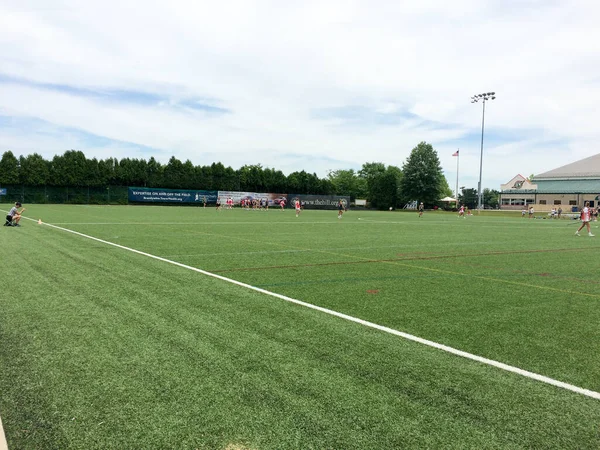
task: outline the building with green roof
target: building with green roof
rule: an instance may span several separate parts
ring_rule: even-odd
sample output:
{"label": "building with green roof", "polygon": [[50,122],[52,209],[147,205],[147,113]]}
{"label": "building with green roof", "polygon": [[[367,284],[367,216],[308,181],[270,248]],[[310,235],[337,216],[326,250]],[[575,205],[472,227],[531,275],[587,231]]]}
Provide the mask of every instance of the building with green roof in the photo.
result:
{"label": "building with green roof", "polygon": [[600,154],[580,160],[535,176],[530,180],[520,175],[515,176],[512,180],[505,184],[501,185],[500,202],[501,209],[521,209],[527,206],[533,206],[537,210],[547,210],[560,207],[566,212],[583,206],[585,201],[589,201],[592,207],[596,206],[600,198]]}

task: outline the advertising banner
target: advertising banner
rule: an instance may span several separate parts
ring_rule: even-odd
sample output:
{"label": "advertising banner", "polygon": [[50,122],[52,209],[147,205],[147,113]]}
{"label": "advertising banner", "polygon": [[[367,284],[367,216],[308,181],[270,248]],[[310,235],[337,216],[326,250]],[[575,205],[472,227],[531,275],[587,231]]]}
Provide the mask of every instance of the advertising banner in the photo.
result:
{"label": "advertising banner", "polygon": [[158,188],[146,188],[128,187],[128,198],[129,202],[141,202],[164,203],[190,203],[203,204],[205,197],[207,204],[216,203],[217,195],[217,191],[193,190],[164,189]]}
{"label": "advertising banner", "polygon": [[350,203],[350,196],[339,196],[335,195],[331,196],[323,195],[312,195],[292,194],[288,194],[288,200],[289,198],[288,206],[293,208],[297,198],[301,203],[304,202],[304,209],[337,209],[340,199],[345,208],[349,207]]}
{"label": "advertising banner", "polygon": [[234,205],[239,205],[242,200],[250,201],[250,204],[254,200],[260,200],[265,199],[269,202],[269,207],[278,206],[283,199],[287,202],[287,194],[267,193],[246,192],[232,191],[218,191],[218,196],[221,201],[221,203],[223,206],[228,198],[232,198]]}
{"label": "advertising banner", "polygon": [[0,188],[0,195],[7,195],[7,189],[5,188]]}

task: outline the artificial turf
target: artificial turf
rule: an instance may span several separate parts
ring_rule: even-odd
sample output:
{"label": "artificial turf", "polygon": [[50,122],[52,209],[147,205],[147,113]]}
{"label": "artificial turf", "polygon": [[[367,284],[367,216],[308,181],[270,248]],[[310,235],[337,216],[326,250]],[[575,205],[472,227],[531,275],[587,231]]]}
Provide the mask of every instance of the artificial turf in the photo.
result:
{"label": "artificial turf", "polygon": [[[489,367],[185,269],[34,222],[23,222],[23,228],[2,228],[0,324],[0,412],[10,448],[374,448],[439,447],[472,448],[599,448],[600,401]],[[598,286],[595,238],[573,236],[575,228],[568,220],[532,220],[493,214],[458,219],[453,213],[380,213],[351,211],[338,221],[335,212],[305,211],[297,219],[291,211],[216,211],[212,208],[29,205],[27,214],[37,219],[224,276],[593,390],[600,391]]]}

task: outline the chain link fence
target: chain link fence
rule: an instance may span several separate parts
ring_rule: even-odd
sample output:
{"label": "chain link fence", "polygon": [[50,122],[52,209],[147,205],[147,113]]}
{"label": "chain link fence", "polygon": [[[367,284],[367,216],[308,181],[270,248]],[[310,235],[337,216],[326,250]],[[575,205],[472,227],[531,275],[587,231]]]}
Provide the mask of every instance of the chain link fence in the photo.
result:
{"label": "chain link fence", "polygon": [[80,187],[35,186],[15,185],[4,185],[0,187],[0,203],[12,203],[19,201],[25,204],[107,204],[128,204],[128,186]]}

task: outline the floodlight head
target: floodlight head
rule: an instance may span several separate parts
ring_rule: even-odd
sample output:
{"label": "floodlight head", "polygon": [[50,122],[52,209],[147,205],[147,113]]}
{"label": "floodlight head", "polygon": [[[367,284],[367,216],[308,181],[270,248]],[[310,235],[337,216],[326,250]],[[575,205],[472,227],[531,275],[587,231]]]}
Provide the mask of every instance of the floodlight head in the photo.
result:
{"label": "floodlight head", "polygon": [[492,96],[491,99],[493,100],[497,97],[494,96]]}

